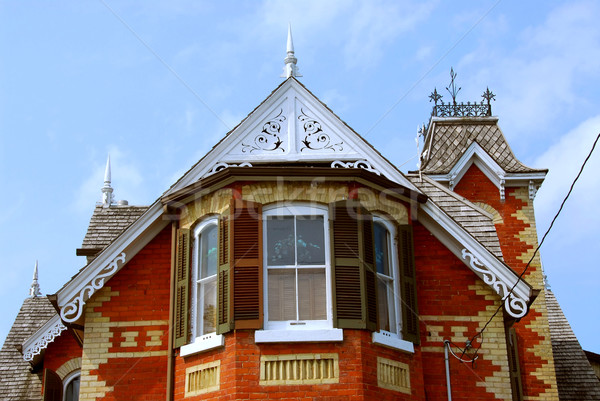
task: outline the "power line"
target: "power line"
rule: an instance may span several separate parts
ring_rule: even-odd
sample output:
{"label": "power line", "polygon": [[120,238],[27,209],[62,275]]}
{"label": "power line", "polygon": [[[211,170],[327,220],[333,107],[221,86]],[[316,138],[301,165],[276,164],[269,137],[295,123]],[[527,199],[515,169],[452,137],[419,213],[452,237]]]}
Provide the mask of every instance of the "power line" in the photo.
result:
{"label": "power line", "polygon": [[[467,341],[471,345],[475,339],[481,336],[491,322],[503,306],[505,300],[509,298],[515,288],[522,279],[522,278],[527,271],[529,267],[553,226],[560,214],[567,200],[571,194],[577,181],[580,177],[598,142],[600,138],[600,132],[596,138],[576,177],[573,181],[567,194],[563,200],[558,210],[538,245],[529,261],[515,283],[506,295],[494,313],[486,323],[482,329]],[[475,358],[482,345],[483,341],[481,341],[474,354]]]}

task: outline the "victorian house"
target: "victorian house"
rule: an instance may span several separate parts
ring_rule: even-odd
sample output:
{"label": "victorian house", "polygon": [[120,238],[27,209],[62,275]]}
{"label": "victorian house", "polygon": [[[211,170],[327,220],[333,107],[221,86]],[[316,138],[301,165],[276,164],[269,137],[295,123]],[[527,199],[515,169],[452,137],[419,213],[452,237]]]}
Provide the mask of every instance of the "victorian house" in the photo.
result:
{"label": "victorian house", "polygon": [[422,131],[424,142],[419,171],[403,173],[300,83],[290,34],[283,82],[255,109],[149,207],[114,203],[108,162],[102,202],[96,206],[78,255],[87,257],[87,264],[54,294],[41,297],[35,280],[0,354],[0,398],[15,400],[232,400],[242,399],[391,400],[573,400],[600,399],[599,383],[551,292],[545,288],[539,255],[532,257],[537,244],[533,200],[548,171],[525,167],[512,152],[491,110],[492,93],[487,90],[482,103],[444,103],[434,90],[432,115]]}

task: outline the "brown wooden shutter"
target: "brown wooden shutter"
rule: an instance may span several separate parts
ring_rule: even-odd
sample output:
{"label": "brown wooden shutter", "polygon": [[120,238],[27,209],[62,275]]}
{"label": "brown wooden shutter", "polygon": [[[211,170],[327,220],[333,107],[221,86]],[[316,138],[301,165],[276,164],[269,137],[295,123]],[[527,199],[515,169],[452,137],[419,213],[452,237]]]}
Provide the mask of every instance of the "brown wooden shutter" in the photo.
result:
{"label": "brown wooden shutter", "polygon": [[374,262],[373,225],[372,216],[355,200],[345,200],[330,204],[332,270],[333,274],[334,325],[339,328],[365,328],[373,331],[377,329],[377,289]]}
{"label": "brown wooden shutter", "polygon": [[420,340],[419,331],[419,322],[417,302],[416,283],[412,229],[411,225],[402,225],[398,227],[398,253],[399,259],[400,287],[402,307],[402,329],[403,339],[418,344]]}
{"label": "brown wooden shutter", "polygon": [[522,382],[518,352],[518,344],[516,332],[514,328],[508,328],[506,331],[506,336],[508,356],[509,366],[513,401],[519,401],[523,400]]}
{"label": "brown wooden shutter", "polygon": [[188,331],[188,311],[190,260],[190,229],[178,229],[177,234],[176,263],[176,281],[174,310],[174,334],[173,347],[178,348],[187,343]]}
{"label": "brown wooden shutter", "polygon": [[233,236],[230,243],[232,260],[232,280],[233,322],[236,329],[262,329],[263,312],[262,255],[262,204],[236,199],[232,201],[231,230]]}
{"label": "brown wooden shutter", "polygon": [[217,295],[218,305],[217,328],[217,334],[222,334],[228,332],[233,329],[231,306],[231,285],[230,262],[231,258],[230,254],[231,248],[230,242],[231,238],[230,233],[230,211],[228,211],[219,217],[219,234],[218,267],[218,278]]}
{"label": "brown wooden shutter", "polygon": [[60,376],[53,371],[49,369],[44,369],[44,382],[43,401],[62,401],[63,391],[63,384]]}

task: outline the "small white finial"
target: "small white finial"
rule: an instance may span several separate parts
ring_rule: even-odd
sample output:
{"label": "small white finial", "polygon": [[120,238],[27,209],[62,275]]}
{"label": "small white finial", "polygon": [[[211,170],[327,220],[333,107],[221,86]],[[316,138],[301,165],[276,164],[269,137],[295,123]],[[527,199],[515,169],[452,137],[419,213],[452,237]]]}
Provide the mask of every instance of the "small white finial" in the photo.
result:
{"label": "small white finial", "polygon": [[29,293],[30,297],[37,297],[42,295],[40,291],[40,289],[38,281],[38,262],[36,259],[35,268],[34,266],[33,280],[30,289]]}
{"label": "small white finial", "polygon": [[101,190],[103,194],[102,197],[102,203],[103,207],[109,207],[114,201],[113,189],[111,186],[111,172],[110,159],[110,155],[108,155],[107,163],[106,165],[104,181],[104,185]]}
{"label": "small white finial", "polygon": [[294,54],[294,49],[291,28],[291,24],[288,24],[287,52],[287,56],[284,60],[285,65],[284,66],[284,73],[280,76],[284,78],[295,77],[301,77],[302,75],[298,72],[298,68],[296,64],[297,63],[297,59]]}

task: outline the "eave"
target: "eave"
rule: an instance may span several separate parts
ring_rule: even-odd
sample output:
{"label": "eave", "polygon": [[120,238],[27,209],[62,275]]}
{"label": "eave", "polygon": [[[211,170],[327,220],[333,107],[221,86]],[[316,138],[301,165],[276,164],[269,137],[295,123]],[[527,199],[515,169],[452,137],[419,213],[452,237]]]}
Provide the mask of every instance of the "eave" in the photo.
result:
{"label": "eave", "polygon": [[195,198],[233,184],[237,182],[279,182],[283,181],[308,182],[351,182],[363,185],[385,193],[390,196],[399,198],[405,201],[423,203],[427,201],[427,196],[419,192],[392,181],[385,177],[363,169],[357,168],[302,167],[287,166],[283,167],[260,167],[229,167],[196,182],[171,194],[164,196],[161,200],[162,204],[170,207],[184,205]]}

